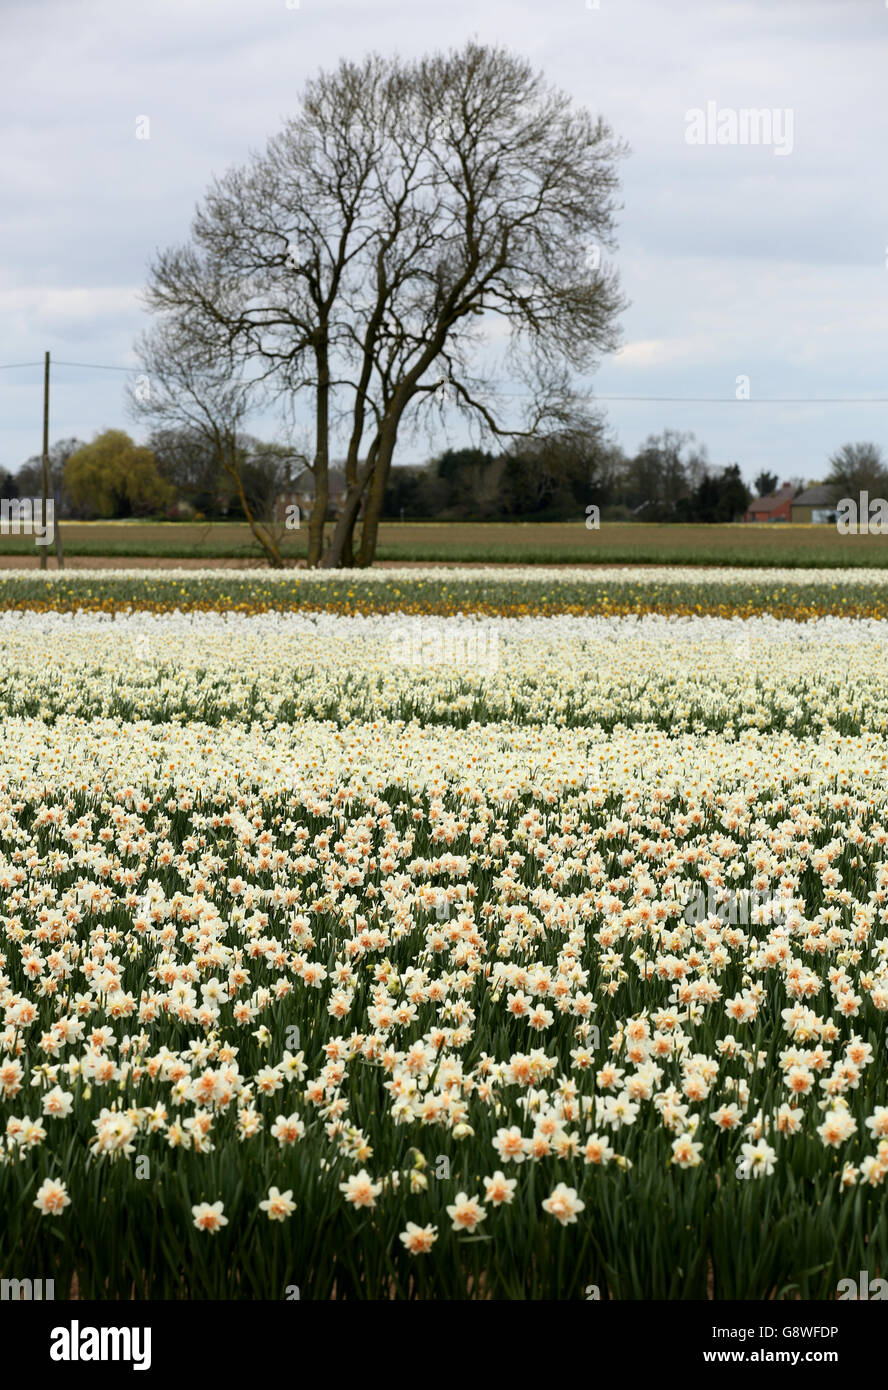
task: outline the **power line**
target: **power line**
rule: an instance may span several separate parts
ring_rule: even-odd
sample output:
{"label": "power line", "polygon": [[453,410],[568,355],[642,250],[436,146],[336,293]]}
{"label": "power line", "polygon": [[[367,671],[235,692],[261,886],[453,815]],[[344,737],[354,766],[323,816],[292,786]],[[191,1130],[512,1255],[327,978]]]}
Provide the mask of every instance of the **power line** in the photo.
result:
{"label": "power line", "polygon": [[[734,396],[724,397],[657,396],[627,395],[595,394],[588,399],[591,405],[601,402],[674,403],[749,405],[747,404],[888,404],[888,398],[866,397],[861,398],[841,397],[836,398],[818,397],[759,397],[739,398]],[[498,392],[489,394],[504,398],[529,399],[528,393]]]}
{"label": "power line", "polygon": [[[77,362],[66,361],[61,359],[53,359],[53,366],[66,366],[71,367],[118,371],[127,373],[138,372],[140,367],[125,367],[118,365]],[[18,363],[0,364],[0,370],[34,367],[44,365],[40,362],[27,362],[25,363]]]}
{"label": "power line", "polygon": [[54,365],[85,368],[103,370],[110,370],[130,373],[140,371],[139,367],[125,367],[113,365],[64,361],[60,359],[53,359]]}
{"label": "power line", "polygon": [[[734,396],[720,397],[659,396],[602,394],[591,397],[592,404],[598,401],[606,402],[657,403],[770,405],[801,404],[888,404],[888,397],[758,397],[738,398]],[[53,359],[53,365],[87,369],[116,371],[131,374],[142,370],[137,366],[126,367],[114,364],[101,364]],[[40,362],[0,364],[0,370],[43,366]],[[515,399],[528,399],[527,393],[501,392],[496,394]]]}
{"label": "power line", "polygon": [[592,397],[592,401],[626,401],[672,403],[716,404],[724,403],[741,404],[888,404],[888,398],[853,398],[797,397],[750,397],[746,398],[728,397],[635,396],[596,395]]}

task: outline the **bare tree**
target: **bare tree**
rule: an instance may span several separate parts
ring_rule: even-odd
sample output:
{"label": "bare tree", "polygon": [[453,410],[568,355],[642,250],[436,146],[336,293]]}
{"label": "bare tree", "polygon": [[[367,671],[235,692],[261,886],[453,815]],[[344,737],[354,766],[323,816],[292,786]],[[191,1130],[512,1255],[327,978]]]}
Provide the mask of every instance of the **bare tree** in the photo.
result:
{"label": "bare tree", "polygon": [[[279,540],[283,530],[272,515],[261,515],[250,501],[244,479],[243,428],[259,387],[256,381],[237,377],[235,362],[229,357],[209,357],[190,328],[168,317],[140,339],[135,347],[145,376],[127,389],[130,408],[133,415],[150,420],[157,428],[187,428],[212,449],[220,469],[232,483],[253,536],[274,568],[283,566]],[[294,453],[293,466],[305,467],[304,457]]]}
{"label": "bare tree", "polygon": [[[616,186],[615,161],[622,150],[604,124],[573,108],[567,96],[549,89],[528,64],[505,51],[471,43],[460,51],[425,59],[407,70],[394,145],[396,166],[403,174],[388,202],[387,241],[377,258],[376,294],[369,313],[356,306],[352,321],[365,326],[361,337],[354,335],[362,382],[376,383],[358,401],[371,397],[373,425],[363,463],[356,470],[324,565],[337,566],[343,561],[362,498],[367,488],[359,563],[372,563],[378,523],[399,430],[410,409],[427,404],[442,389],[489,434],[514,438],[569,425],[582,408],[569,373],[590,369],[596,353],[616,346],[615,317],[622,305],[615,274],[602,268],[599,250],[612,244]],[[509,326],[511,373],[528,386],[527,408],[520,426],[506,424],[493,384],[471,371],[487,324],[498,317]]]}
{"label": "bare tree", "polygon": [[147,294],[148,308],[162,316],[173,315],[209,354],[221,345],[236,363],[257,365],[261,376],[297,407],[307,392],[313,398],[315,445],[309,466],[315,483],[308,541],[308,565],[320,561],[329,495],[330,429],[336,380],[334,359],[347,331],[339,318],[343,282],[348,273],[359,281],[365,270],[355,265],[374,238],[378,208],[382,132],[390,122],[387,111],[396,98],[393,65],[373,56],[360,66],[343,63],[332,77],[324,74],[308,84],[298,113],[245,168],[234,168],[214,184],[194,219],[191,243],[160,255],[153,264]]}
{"label": "bare tree", "polygon": [[[176,319],[181,332],[198,344],[202,358],[235,362],[297,408],[307,396],[313,402],[315,499],[309,538],[308,564],[351,564],[355,527],[364,504],[358,563],[372,563],[381,508],[399,432],[425,411],[439,408],[442,386],[452,402],[488,434],[511,438],[567,424],[586,393],[573,389],[572,374],[592,368],[596,354],[616,346],[615,318],[622,304],[614,272],[601,266],[600,251],[612,247],[617,182],[614,162],[623,151],[607,127],[545,84],[527,63],[504,50],[471,43],[460,51],[411,62],[372,56],[359,65],[346,62],[308,84],[297,114],[244,169],[232,170],[214,185],[196,216],[190,244],[157,258],[147,296],[151,310]],[[335,428],[345,436],[346,500],[326,553],[323,549],[331,433]],[[494,389],[488,331],[498,318],[509,329],[505,371],[527,387],[522,417]]]}

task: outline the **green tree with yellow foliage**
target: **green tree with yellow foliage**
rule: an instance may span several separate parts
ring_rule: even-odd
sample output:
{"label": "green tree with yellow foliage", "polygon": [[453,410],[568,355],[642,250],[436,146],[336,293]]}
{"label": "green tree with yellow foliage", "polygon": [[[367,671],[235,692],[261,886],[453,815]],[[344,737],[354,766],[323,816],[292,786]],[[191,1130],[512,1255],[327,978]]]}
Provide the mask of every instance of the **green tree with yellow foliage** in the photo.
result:
{"label": "green tree with yellow foliage", "polygon": [[159,473],[152,449],[137,444],[122,430],[109,429],[101,433],[70,456],[65,465],[65,481],[73,504],[80,512],[105,518],[150,515],[161,511],[175,499],[175,490]]}

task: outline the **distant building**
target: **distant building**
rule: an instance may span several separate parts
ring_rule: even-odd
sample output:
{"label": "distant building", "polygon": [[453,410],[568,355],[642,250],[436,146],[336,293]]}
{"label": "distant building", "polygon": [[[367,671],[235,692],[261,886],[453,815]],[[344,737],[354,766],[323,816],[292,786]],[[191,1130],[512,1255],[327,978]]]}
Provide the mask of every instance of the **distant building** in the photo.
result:
{"label": "distant building", "polygon": [[791,514],[795,488],[790,484],[785,482],[778,491],[767,496],[753,500],[750,504],[744,516],[744,521],[761,523],[770,522],[788,522],[792,519]]}
{"label": "distant building", "polygon": [[[315,482],[313,473],[308,469],[304,469],[295,479],[290,489],[279,494],[276,500],[276,519],[282,523],[286,516],[288,506],[298,506],[300,518],[306,519],[310,517],[314,506]],[[328,470],[328,494],[327,520],[334,520],[338,518],[344,504],[346,493],[344,469],[333,467]]]}
{"label": "distant building", "polygon": [[812,524],[835,524],[837,516],[838,490],[833,486],[826,484],[817,484],[805,490],[793,499],[791,510],[791,519],[793,523]]}

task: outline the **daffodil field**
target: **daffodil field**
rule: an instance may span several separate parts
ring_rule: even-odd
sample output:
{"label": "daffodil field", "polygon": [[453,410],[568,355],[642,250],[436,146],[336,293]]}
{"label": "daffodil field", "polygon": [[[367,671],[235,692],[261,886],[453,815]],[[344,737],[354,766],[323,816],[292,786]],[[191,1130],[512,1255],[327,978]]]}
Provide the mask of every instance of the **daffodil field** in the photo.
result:
{"label": "daffodil field", "polygon": [[884,1183],[888,1170],[888,578],[885,571],[536,571],[238,572],[0,575],[0,1276],[37,1270],[80,1298],[834,1299],[840,1279],[888,1271]]}
{"label": "daffodil field", "polygon": [[0,570],[0,610],[121,613],[133,609],[151,612],[208,611],[245,613],[326,611],[339,616],[378,613],[448,616],[464,612],[509,617],[600,614],[618,616],[652,613],[686,616],[748,617],[762,614],[796,620],[826,616],[888,618],[888,567],[815,570],[737,567],[624,566],[608,568],[511,567],[397,568],[358,571],[237,569],[196,571],[188,569],[35,571]]}

